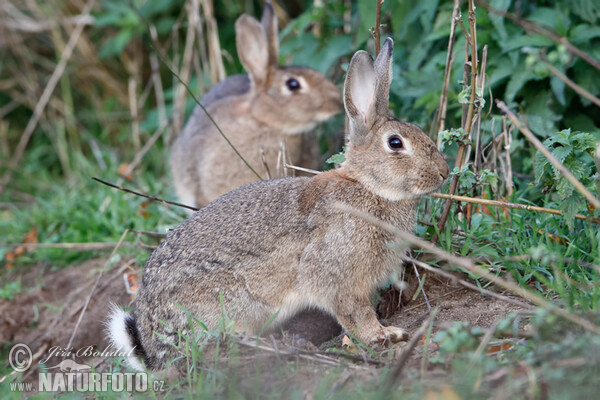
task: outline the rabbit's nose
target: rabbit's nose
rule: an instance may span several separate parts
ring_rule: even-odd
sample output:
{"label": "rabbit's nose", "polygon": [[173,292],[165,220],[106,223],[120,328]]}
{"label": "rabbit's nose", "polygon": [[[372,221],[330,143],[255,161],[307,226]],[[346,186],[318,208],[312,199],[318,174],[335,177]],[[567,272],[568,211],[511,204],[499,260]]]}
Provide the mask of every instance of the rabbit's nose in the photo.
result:
{"label": "rabbit's nose", "polygon": [[443,180],[447,179],[449,175],[449,167],[443,156],[440,155],[440,156],[436,161],[437,164],[439,169],[439,173]]}

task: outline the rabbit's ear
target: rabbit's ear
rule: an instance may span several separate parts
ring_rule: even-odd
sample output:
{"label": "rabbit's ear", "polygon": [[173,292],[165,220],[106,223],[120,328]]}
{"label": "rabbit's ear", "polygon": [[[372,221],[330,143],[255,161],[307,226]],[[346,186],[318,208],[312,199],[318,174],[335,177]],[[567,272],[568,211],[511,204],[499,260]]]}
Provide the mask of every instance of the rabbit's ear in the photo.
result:
{"label": "rabbit's ear", "polygon": [[261,23],[266,33],[268,43],[269,63],[271,67],[277,67],[278,65],[279,48],[278,31],[278,21],[272,4],[270,0],[265,1]]}
{"label": "rabbit's ear", "polygon": [[344,87],[344,104],[346,112],[349,118],[349,138],[352,143],[359,146],[366,142],[368,132],[376,117],[376,95],[377,81],[372,58],[367,52],[360,50],[352,58],[347,72]]}
{"label": "rabbit's ear", "polygon": [[389,106],[389,92],[392,79],[392,66],[393,44],[393,40],[388,37],[385,41],[375,61],[374,65],[377,83],[376,88],[376,109],[378,114],[383,115],[387,115]]}
{"label": "rabbit's ear", "polygon": [[248,73],[253,86],[257,88],[261,88],[265,86],[267,78],[269,59],[269,54],[267,40],[267,35],[261,24],[254,18],[244,14],[238,18],[235,24],[236,36],[236,44],[239,58],[242,64]]}

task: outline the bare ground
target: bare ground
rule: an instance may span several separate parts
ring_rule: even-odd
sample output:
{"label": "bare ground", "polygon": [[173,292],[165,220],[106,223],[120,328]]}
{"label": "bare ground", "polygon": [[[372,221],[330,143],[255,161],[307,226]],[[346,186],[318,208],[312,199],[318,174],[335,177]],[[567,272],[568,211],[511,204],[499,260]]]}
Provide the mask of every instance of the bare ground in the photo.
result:
{"label": "bare ground", "polygon": [[[111,302],[125,307],[131,304],[131,296],[126,293],[123,275],[130,267],[122,262],[104,272],[97,282],[98,277],[107,261],[103,259],[93,259],[75,267],[53,270],[47,266],[38,266],[31,269],[21,278],[23,290],[12,300],[0,300],[0,340],[4,343],[23,343],[28,345],[34,355],[33,367],[23,374],[23,381],[37,382],[38,362],[45,359],[53,347],[67,348],[70,340],[74,358],[77,362],[95,366],[100,371],[108,369],[110,357],[93,357],[77,356],[77,350],[87,348],[102,350],[108,347],[104,325]],[[222,349],[236,348],[236,362],[227,364],[228,352],[223,350],[218,357],[225,366],[225,373],[238,381],[241,387],[253,387],[258,379],[263,388],[277,389],[280,385],[301,387],[307,393],[312,393],[317,389],[316,385],[333,370],[345,370],[332,385],[343,385],[348,378],[365,379],[377,373],[380,361],[367,362],[364,355],[349,355],[345,357],[325,354],[325,349],[341,349],[341,329],[331,318],[319,313],[307,312],[284,326],[288,331],[282,335],[282,329],[273,330],[258,342],[254,339],[234,336],[224,339]],[[463,321],[485,329],[511,311],[519,311],[520,307],[461,287],[445,279],[429,276],[424,287],[431,306],[439,305],[439,309],[433,331],[449,326],[453,321]],[[421,292],[415,299],[386,298],[389,317],[381,321],[385,325],[397,325],[413,333],[428,316],[429,310]],[[407,366],[418,365],[423,351],[415,351]],[[63,357],[54,357],[46,362],[46,366],[59,364]],[[291,361],[295,361],[292,374],[284,374]],[[206,361],[211,359],[211,354],[203,354]],[[210,353],[214,347],[208,346],[205,351]],[[86,310],[78,324],[84,306]],[[412,291],[416,288],[413,280]],[[259,342],[260,348],[254,347]],[[396,353],[402,350],[398,347]]]}

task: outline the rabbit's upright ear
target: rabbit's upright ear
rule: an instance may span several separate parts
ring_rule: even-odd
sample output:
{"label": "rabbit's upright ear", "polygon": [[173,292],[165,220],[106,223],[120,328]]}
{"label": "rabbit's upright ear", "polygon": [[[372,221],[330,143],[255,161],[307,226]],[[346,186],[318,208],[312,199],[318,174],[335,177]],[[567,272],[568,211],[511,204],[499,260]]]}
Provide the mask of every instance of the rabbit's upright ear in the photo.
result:
{"label": "rabbit's upright ear", "polygon": [[375,61],[374,65],[377,83],[376,88],[376,109],[378,114],[383,115],[387,115],[389,107],[389,92],[392,79],[392,67],[393,45],[393,40],[388,37],[385,41]]}
{"label": "rabbit's upright ear", "polygon": [[270,0],[266,0],[265,3],[261,20],[261,23],[266,33],[268,45],[269,59],[269,63],[271,67],[277,67],[278,65],[279,48],[278,31],[278,21],[272,4]]}
{"label": "rabbit's upright ear", "polygon": [[242,64],[248,73],[253,86],[260,89],[266,85],[269,61],[269,55],[267,39],[267,35],[262,25],[254,18],[244,14],[238,18],[235,24],[236,36],[236,44],[239,58]]}
{"label": "rabbit's upright ear", "polygon": [[349,139],[355,145],[359,146],[365,143],[367,138],[368,132],[376,117],[376,97],[377,81],[372,58],[367,52],[361,50],[354,54],[349,65],[344,85],[344,106],[349,119]]}

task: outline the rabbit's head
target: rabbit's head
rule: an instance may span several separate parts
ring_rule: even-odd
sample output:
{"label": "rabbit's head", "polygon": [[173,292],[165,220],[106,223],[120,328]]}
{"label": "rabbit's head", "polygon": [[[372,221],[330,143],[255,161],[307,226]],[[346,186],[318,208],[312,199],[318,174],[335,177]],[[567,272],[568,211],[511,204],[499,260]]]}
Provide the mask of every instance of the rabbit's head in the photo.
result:
{"label": "rabbit's head", "polygon": [[271,3],[266,1],[261,22],[248,15],[239,17],[235,25],[237,50],[242,64],[248,73],[250,80],[249,100],[250,104],[250,113],[253,118],[270,127],[289,134],[301,133],[311,130],[317,123],[328,119],[342,110],[339,89],[322,74],[309,68],[296,66],[288,67],[281,67],[278,62],[279,47],[278,34],[278,23]]}
{"label": "rabbit's head", "polygon": [[360,182],[371,191],[384,198],[393,201],[416,198],[438,188],[449,176],[449,166],[430,138],[418,126],[400,121],[389,115],[389,89],[392,78],[391,67],[393,48],[393,39],[387,38],[375,62],[366,51],[359,51],[353,56],[346,76],[344,88],[344,106],[349,120],[348,129],[349,144],[344,167]]}

